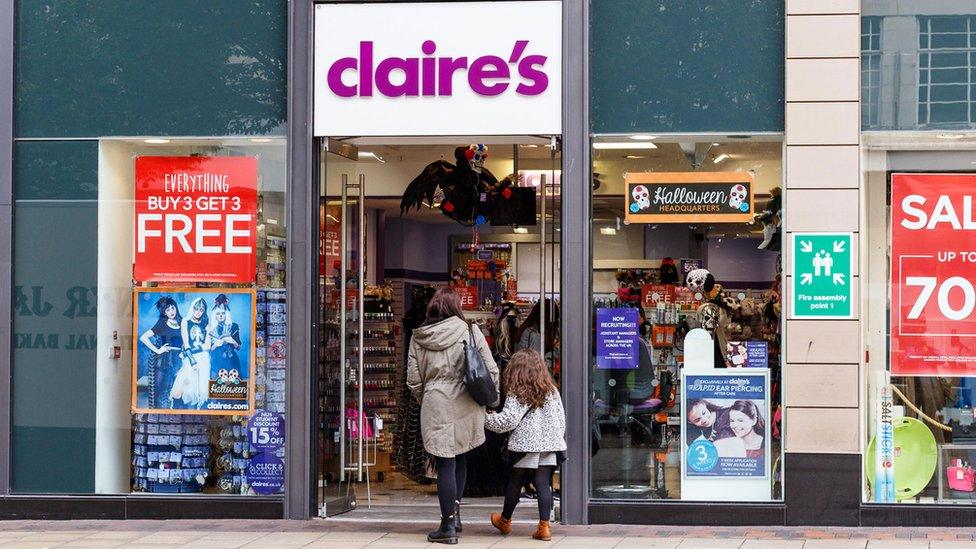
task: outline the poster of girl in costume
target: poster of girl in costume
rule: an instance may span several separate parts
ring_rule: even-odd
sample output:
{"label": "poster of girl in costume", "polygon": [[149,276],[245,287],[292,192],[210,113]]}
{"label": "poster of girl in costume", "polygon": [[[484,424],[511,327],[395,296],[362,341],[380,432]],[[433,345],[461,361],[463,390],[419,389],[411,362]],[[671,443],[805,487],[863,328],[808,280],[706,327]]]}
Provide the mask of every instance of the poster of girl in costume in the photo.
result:
{"label": "poster of girl in costume", "polygon": [[255,294],[253,290],[225,288],[136,288],[134,296],[134,331],[132,411],[139,413],[216,414],[251,414],[254,408],[253,393]]}

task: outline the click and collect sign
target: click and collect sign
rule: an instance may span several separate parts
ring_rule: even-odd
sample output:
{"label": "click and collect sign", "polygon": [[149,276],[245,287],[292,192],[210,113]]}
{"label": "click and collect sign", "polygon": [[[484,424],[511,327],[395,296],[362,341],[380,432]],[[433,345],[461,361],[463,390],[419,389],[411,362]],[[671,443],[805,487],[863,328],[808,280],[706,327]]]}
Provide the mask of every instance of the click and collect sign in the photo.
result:
{"label": "click and collect sign", "polygon": [[445,2],[318,4],[315,9],[314,85],[314,132],[315,136],[354,135],[476,135],[561,134],[562,6],[560,1],[515,1],[511,2]]}
{"label": "click and collect sign", "polygon": [[792,281],[790,314],[792,318],[853,319],[853,288],[852,273],[853,268],[852,241],[852,233],[792,233]]}
{"label": "click and collect sign", "polygon": [[134,281],[247,283],[254,281],[256,270],[255,261],[258,163],[255,157],[186,157],[142,156],[135,159],[135,256],[133,275]]}
{"label": "click and collect sign", "polygon": [[891,174],[891,296],[890,319],[891,328],[890,361],[892,375],[969,376],[976,375],[976,290],[973,285],[976,278],[976,246],[972,235],[976,229],[976,174],[896,174]]}

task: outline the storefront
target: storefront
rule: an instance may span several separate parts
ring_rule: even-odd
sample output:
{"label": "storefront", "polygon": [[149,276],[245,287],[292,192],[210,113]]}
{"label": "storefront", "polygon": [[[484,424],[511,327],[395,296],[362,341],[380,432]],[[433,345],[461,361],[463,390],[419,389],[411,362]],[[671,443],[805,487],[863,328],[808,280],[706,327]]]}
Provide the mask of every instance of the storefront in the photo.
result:
{"label": "storefront", "polygon": [[[558,519],[571,523],[834,525],[968,522],[972,481],[966,332],[973,294],[966,266],[976,102],[976,15],[966,3],[946,1],[889,13],[884,2],[726,2],[564,1],[369,3],[262,2],[171,3],[143,15],[102,3],[19,2],[1,8],[0,49],[14,68],[0,128],[13,162],[0,175],[0,218],[12,236],[0,248],[0,309],[12,322],[0,324],[1,395],[12,404],[0,417],[0,516],[80,518],[371,517],[364,507],[430,503],[431,488],[417,430],[419,408],[404,386],[405,349],[433,288],[453,284],[465,297],[465,313],[492,343],[498,362],[519,346],[538,348],[559,384],[567,413],[568,459],[558,473]],[[478,514],[499,491],[505,471],[495,439],[474,455],[466,505]],[[926,254],[941,266],[915,265]],[[824,33],[844,38],[824,45]]]}

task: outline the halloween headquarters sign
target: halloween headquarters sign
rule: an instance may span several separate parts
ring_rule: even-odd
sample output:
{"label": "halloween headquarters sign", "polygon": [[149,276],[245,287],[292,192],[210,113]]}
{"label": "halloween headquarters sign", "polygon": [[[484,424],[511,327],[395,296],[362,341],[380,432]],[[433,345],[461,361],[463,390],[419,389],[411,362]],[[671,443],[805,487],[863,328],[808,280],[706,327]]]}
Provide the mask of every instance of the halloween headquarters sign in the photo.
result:
{"label": "halloween headquarters sign", "polygon": [[693,172],[672,172],[652,173],[627,173],[625,180],[626,194],[626,221],[633,223],[664,223],[709,222],[731,223],[751,221],[754,214],[753,177],[745,172],[721,172],[715,173]]}

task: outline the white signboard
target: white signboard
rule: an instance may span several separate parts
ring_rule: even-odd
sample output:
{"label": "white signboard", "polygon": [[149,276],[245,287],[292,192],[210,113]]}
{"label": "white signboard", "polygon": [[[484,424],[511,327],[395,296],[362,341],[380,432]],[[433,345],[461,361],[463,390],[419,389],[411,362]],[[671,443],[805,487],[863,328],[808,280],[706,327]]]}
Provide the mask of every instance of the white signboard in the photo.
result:
{"label": "white signboard", "polygon": [[561,134],[562,8],[560,1],[499,2],[442,2],[339,4],[316,4],[313,90],[314,102],[314,134],[318,136],[389,136]]}

